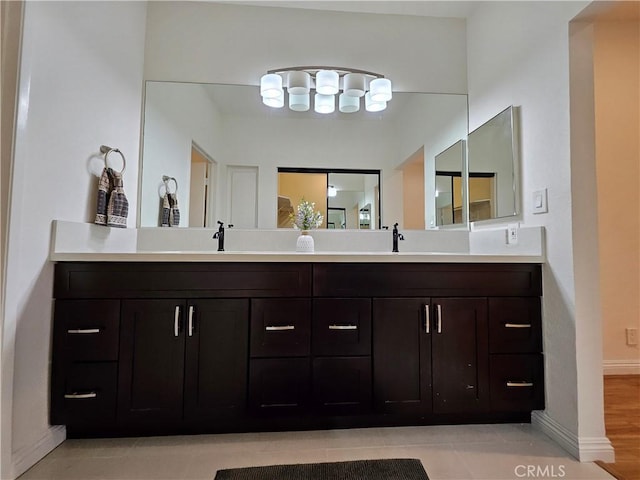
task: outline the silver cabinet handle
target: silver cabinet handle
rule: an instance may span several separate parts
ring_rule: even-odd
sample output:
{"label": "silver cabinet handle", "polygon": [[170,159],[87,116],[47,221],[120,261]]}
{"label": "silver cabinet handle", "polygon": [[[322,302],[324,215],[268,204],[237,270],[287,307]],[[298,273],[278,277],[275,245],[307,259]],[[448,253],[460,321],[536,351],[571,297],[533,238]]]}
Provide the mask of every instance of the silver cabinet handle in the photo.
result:
{"label": "silver cabinet handle", "polygon": [[89,329],[68,329],[67,332],[69,334],[97,334],[101,332],[100,328],[91,328]]}
{"label": "silver cabinet handle", "polygon": [[291,325],[286,325],[284,326],[266,326],[265,329],[267,331],[275,331],[294,330],[295,328],[295,326]]}
{"label": "silver cabinet handle", "polygon": [[437,303],[436,307],[437,317],[437,332],[438,334],[442,333],[442,312],[441,305]]}
{"label": "silver cabinet handle", "polygon": [[530,382],[525,382],[523,381],[519,382],[507,381],[506,384],[507,387],[532,387],[534,383]]}
{"label": "silver cabinet handle", "polygon": [[189,306],[188,323],[188,335],[189,337],[193,336],[193,320],[194,308],[193,306]]}
{"label": "silver cabinet handle", "polygon": [[89,399],[98,397],[96,392],[89,392],[87,393],[78,393],[66,394],[65,393],[64,398],[69,399]]}
{"label": "silver cabinet handle", "polygon": [[531,328],[531,324],[525,324],[509,323],[505,323],[505,327],[508,328]]}
{"label": "silver cabinet handle", "polygon": [[428,334],[430,333],[430,307],[429,303],[424,305],[425,315],[425,333]]}
{"label": "silver cabinet handle", "polygon": [[350,324],[348,325],[330,325],[328,326],[329,330],[357,330],[359,326]]}
{"label": "silver cabinet handle", "polygon": [[174,319],[174,336],[177,337],[179,336],[179,330],[180,310],[180,306],[176,306],[175,308]]}

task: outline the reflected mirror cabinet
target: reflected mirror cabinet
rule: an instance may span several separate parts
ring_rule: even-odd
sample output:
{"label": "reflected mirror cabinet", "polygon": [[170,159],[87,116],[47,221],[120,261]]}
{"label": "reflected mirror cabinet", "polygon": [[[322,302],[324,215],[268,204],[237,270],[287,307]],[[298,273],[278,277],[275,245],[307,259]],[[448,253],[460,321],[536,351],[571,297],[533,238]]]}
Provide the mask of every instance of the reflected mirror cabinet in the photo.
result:
{"label": "reflected mirror cabinet", "polygon": [[[398,222],[403,229],[466,228],[468,217],[473,221],[517,214],[517,163],[513,131],[513,112],[511,107],[468,135],[467,95],[395,92],[385,111],[323,114],[268,108],[260,101],[258,87],[252,86],[147,81],[145,90],[144,119],[140,176],[139,227],[159,227],[166,188],[163,178],[170,176],[181,189],[176,193],[181,215],[180,227],[214,227],[218,219],[237,228],[289,228],[288,217],[302,198],[314,201],[324,216],[323,229],[375,229]],[[473,179],[467,188],[467,175]]]}

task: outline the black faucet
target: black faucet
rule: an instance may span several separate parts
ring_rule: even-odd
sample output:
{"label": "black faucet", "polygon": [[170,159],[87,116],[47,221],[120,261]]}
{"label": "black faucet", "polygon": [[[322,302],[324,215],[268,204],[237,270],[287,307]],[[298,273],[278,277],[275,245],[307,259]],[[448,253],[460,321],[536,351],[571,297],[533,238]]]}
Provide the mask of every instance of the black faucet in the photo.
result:
{"label": "black faucet", "polygon": [[223,222],[219,221],[216,222],[219,224],[219,228],[217,232],[215,232],[212,238],[217,239],[218,239],[218,247],[217,251],[224,251],[224,235],[225,235]]}
{"label": "black faucet", "polygon": [[395,253],[399,252],[398,247],[398,241],[400,240],[404,240],[404,236],[400,233],[399,233],[397,228],[399,223],[395,223],[393,227],[393,232],[392,230],[393,238],[393,245],[392,252]]}

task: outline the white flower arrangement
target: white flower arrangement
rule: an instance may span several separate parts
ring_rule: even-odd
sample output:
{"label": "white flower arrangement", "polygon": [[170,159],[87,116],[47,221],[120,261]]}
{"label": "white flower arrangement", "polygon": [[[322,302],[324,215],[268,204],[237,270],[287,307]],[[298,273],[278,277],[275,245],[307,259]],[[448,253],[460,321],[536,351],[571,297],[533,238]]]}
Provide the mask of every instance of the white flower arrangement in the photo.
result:
{"label": "white flower arrangement", "polygon": [[297,213],[290,214],[290,219],[293,225],[293,227],[304,231],[320,227],[323,221],[323,217],[319,211],[314,211],[315,203],[307,201],[303,198],[297,207]]}

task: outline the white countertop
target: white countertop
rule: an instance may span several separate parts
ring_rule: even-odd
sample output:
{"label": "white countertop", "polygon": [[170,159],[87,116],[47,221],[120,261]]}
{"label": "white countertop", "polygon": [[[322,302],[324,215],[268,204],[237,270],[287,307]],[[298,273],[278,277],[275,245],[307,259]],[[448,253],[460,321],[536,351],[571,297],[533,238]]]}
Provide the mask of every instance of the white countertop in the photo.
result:
{"label": "white countertop", "polygon": [[226,245],[227,251],[217,252],[217,242],[212,240],[212,229],[127,229],[109,228],[86,223],[55,221],[50,256],[52,262],[271,262],[436,263],[544,263],[543,233],[540,227],[520,229],[519,243],[515,245],[505,245],[506,230],[472,232],[462,231],[405,231],[406,240],[399,245],[400,253],[391,253],[391,233],[384,231],[314,231],[315,253],[295,253],[296,232],[290,229],[270,230],[232,230]]}
{"label": "white countertop", "polygon": [[64,253],[56,252],[52,253],[50,259],[54,261],[107,262],[302,262],[312,262],[395,263],[544,263],[544,257],[537,255],[512,255],[418,252],[387,253],[383,252],[323,252],[307,253],[285,252],[267,252],[259,251],[249,252],[227,251],[223,252],[211,251],[139,251],[137,252],[97,253],[93,252],[79,253]]}

